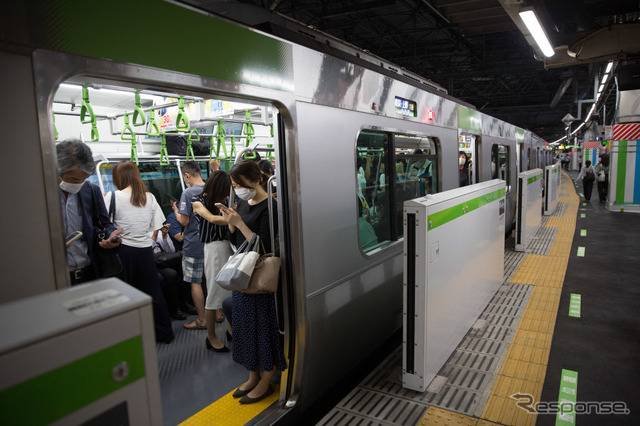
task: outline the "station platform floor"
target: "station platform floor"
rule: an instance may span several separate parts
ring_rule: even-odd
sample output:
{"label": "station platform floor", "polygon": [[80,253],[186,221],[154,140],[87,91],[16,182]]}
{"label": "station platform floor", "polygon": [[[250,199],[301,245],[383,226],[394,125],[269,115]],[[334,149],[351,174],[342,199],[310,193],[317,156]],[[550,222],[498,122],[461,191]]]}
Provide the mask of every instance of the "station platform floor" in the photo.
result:
{"label": "station platform floor", "polygon": [[395,350],[372,372],[316,424],[321,425],[505,425],[640,424],[640,297],[640,214],[611,213],[600,203],[596,189],[589,203],[581,196],[582,184],[574,181],[578,173],[563,171],[558,206],[553,215],[543,217],[542,226],[525,252],[515,252],[513,238],[507,239],[505,247],[505,272],[503,285],[426,391],[421,393],[402,388],[402,347]]}

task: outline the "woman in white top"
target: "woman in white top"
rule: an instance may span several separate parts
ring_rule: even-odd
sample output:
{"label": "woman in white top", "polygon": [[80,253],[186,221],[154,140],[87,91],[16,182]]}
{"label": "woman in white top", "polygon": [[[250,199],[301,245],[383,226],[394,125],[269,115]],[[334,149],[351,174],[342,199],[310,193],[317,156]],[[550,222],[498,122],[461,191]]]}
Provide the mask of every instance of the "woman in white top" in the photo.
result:
{"label": "woman in white top", "polygon": [[136,165],[130,161],[122,161],[115,165],[112,172],[114,185],[119,190],[107,194],[104,201],[109,205],[111,196],[115,196],[115,214],[112,222],[123,228],[121,247],[119,253],[122,264],[122,275],[123,280],[152,297],[156,335],[156,340],[165,343],[170,343],[174,338],[167,306],[162,293],[153,254],[153,242],[149,233],[162,227],[165,217],[153,194],[148,192]]}
{"label": "woman in white top", "polygon": [[590,201],[591,196],[593,187],[593,184],[595,180],[595,173],[591,161],[587,160],[584,167],[582,167],[580,172],[577,178],[578,180],[582,179],[584,196],[586,201]]}

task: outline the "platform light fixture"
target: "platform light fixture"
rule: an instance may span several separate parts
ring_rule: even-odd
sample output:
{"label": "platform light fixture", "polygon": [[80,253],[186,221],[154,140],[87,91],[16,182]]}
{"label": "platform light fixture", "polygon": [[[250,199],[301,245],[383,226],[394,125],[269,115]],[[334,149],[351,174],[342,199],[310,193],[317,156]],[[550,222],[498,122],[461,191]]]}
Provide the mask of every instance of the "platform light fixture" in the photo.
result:
{"label": "platform light fixture", "polygon": [[611,70],[613,65],[613,61],[610,61],[607,66],[605,73],[606,74],[608,74]]}
{"label": "platform light fixture", "polygon": [[547,57],[552,57],[555,53],[534,11],[532,10],[525,10],[518,13],[525,25],[544,55]]}

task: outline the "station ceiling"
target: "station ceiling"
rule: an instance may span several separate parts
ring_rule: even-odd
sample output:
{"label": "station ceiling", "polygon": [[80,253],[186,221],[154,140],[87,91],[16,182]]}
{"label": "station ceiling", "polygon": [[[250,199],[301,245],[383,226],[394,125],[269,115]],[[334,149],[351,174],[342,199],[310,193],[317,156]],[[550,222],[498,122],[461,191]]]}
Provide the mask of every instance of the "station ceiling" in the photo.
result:
{"label": "station ceiling", "polygon": [[[593,98],[594,80],[603,74],[607,61],[617,59],[617,71],[628,66],[637,72],[640,54],[636,41],[622,40],[630,36],[611,37],[613,29],[630,27],[636,39],[640,41],[640,2],[636,0],[311,0],[241,0],[233,1],[185,0],[191,5],[267,31],[275,17],[284,16],[345,41],[445,87],[449,94],[475,106],[478,110],[532,131],[550,142],[566,135],[562,118],[568,113],[578,118],[578,100]],[[556,50],[555,56],[545,63],[518,28],[517,12],[525,7],[533,7]],[[609,83],[604,98],[607,125],[612,121],[615,104],[615,85]],[[581,54],[585,46],[598,46],[586,56]],[[585,102],[581,116],[586,117],[590,104]]]}

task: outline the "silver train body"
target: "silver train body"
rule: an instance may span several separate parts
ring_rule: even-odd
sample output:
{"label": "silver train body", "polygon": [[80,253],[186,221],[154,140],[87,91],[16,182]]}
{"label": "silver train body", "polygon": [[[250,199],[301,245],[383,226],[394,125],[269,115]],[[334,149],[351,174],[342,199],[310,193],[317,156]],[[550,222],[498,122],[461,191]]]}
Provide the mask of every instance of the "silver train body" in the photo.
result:
{"label": "silver train body", "polygon": [[[60,83],[75,76],[127,84],[137,88],[152,87],[189,94],[207,94],[221,98],[242,99],[272,106],[278,113],[276,163],[279,197],[278,217],[284,269],[283,298],[285,345],[290,367],[283,377],[281,392],[282,408],[264,421],[271,421],[290,411],[298,413],[308,407],[402,327],[402,239],[367,254],[361,250],[358,239],[356,141],[361,131],[368,130],[431,137],[438,141],[439,192],[458,187],[457,161],[460,135],[471,134],[478,139],[478,179],[491,180],[491,148],[495,144],[508,146],[511,190],[507,195],[507,224],[513,224],[516,198],[515,187],[517,171],[544,166],[551,159],[542,149],[542,141],[526,130],[517,142],[517,127],[480,113],[481,131],[459,128],[459,102],[431,88],[388,75],[375,67],[366,67],[211,17],[161,2],[161,7],[195,15],[211,27],[222,26],[246,35],[246,42],[238,41],[234,48],[248,57],[256,52],[252,43],[266,41],[274,43],[284,50],[281,63],[286,75],[273,74],[267,78],[256,78],[260,70],[274,70],[256,61],[246,61],[255,70],[228,69],[228,62],[208,60],[209,76],[180,69],[158,67],[144,55],[126,60],[103,50],[93,56],[80,48],[59,48],[21,34],[5,36],[0,53],[3,98],[1,115],[6,118],[1,173],[4,182],[16,182],[5,186],[5,204],[1,214],[4,233],[3,276],[0,303],[69,286],[65,260],[51,116],[52,97]],[[434,112],[432,121],[397,114],[394,97],[413,100],[418,105],[427,105]],[[203,45],[187,48],[187,54],[198,52],[205,62]],[[96,32],[109,30],[96,21]]]}

